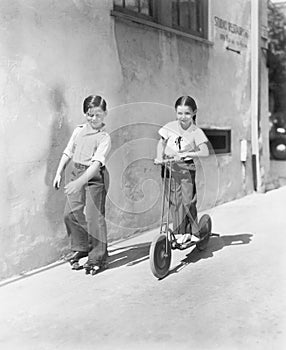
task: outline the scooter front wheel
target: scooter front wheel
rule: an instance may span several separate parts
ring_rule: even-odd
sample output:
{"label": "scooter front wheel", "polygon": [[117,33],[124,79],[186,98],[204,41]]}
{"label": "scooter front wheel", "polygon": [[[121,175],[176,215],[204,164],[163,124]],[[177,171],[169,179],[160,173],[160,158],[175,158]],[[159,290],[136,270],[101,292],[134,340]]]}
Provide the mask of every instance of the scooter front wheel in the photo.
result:
{"label": "scooter front wheel", "polygon": [[211,217],[207,214],[205,214],[200,218],[199,223],[200,241],[199,240],[196,244],[197,249],[201,251],[205,250],[207,246],[208,242],[210,238],[212,228],[212,224]]}
{"label": "scooter front wheel", "polygon": [[171,261],[171,248],[170,243],[166,235],[165,234],[161,234],[157,236],[156,236],[151,245],[150,250],[150,264],[151,270],[155,277],[159,278],[159,279],[163,278],[168,274]]}

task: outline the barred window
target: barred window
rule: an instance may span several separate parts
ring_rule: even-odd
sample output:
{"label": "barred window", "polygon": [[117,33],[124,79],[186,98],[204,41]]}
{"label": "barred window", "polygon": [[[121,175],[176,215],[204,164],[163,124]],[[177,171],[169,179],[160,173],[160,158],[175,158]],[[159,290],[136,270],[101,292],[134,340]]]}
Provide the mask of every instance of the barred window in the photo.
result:
{"label": "barred window", "polygon": [[208,26],[208,0],[114,0],[114,10],[126,13],[133,16],[144,17],[151,21],[167,27],[169,27],[182,32],[186,32],[202,38],[207,38]]}
{"label": "barred window", "polygon": [[172,27],[180,29],[200,36],[203,32],[203,14],[204,12],[203,1],[197,0],[172,0]]}
{"label": "barred window", "polygon": [[154,14],[153,7],[153,0],[114,0],[114,7],[116,10],[120,10],[125,12],[129,12],[135,14],[137,14],[149,17],[153,17],[153,12]]}

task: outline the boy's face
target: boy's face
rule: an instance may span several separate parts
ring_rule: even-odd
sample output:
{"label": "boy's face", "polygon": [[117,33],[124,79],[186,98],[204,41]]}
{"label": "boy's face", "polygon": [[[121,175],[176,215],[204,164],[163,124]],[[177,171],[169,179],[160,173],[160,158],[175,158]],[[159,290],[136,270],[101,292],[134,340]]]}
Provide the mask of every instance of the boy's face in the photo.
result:
{"label": "boy's face", "polygon": [[177,118],[180,124],[183,129],[187,129],[189,127],[193,124],[193,117],[196,113],[196,111],[193,111],[190,107],[186,106],[178,106],[176,112]]}
{"label": "boy's face", "polygon": [[87,120],[90,126],[94,129],[98,129],[102,126],[104,118],[105,118],[106,114],[101,108],[102,107],[95,107],[93,108],[89,108],[86,114]]}

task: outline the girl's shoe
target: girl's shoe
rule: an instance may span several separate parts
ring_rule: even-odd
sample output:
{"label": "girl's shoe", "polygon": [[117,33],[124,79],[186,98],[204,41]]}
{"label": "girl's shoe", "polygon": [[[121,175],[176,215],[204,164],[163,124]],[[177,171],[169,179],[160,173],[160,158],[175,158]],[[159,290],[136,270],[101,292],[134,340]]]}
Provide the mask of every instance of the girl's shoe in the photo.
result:
{"label": "girl's shoe", "polygon": [[180,244],[184,244],[190,241],[191,241],[192,235],[189,233],[184,234],[180,235],[181,236],[177,239],[177,243]]}
{"label": "girl's shoe", "polygon": [[192,234],[188,233],[182,235],[177,239],[177,243],[181,245],[183,245],[191,241],[192,242],[196,243],[197,242],[201,239],[200,238]]}
{"label": "girl's shoe", "polygon": [[191,240],[191,241],[196,243],[196,242],[200,241],[200,238],[197,236],[193,234],[192,233]]}

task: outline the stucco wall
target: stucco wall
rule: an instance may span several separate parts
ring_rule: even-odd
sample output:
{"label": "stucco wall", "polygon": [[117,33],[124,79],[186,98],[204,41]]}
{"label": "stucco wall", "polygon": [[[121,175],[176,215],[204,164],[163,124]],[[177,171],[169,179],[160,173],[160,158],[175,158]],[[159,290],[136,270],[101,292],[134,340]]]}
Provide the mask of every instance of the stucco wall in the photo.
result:
{"label": "stucco wall", "polygon": [[67,246],[67,240],[62,221],[64,201],[63,191],[54,191],[51,185],[61,153],[75,125],[83,122],[82,109],[83,98],[90,94],[97,93],[106,96],[115,103],[120,89],[121,76],[113,38],[113,21],[109,14],[111,1],[65,0],[60,1],[44,0],[0,0],[0,97],[1,103],[0,172],[1,184],[0,207],[1,240],[0,249],[0,274],[1,278],[51,262],[58,258]]}
{"label": "stucco wall", "polygon": [[242,167],[239,159],[241,138],[247,139],[250,146],[250,38],[240,54],[226,50],[226,44],[221,38],[222,31],[215,26],[215,16],[236,24],[250,31],[250,1],[241,0],[234,2],[215,0],[210,3],[210,43],[205,43],[109,16],[113,1],[89,0],[63,0],[56,2],[52,0],[0,0],[0,99],[1,103],[0,146],[1,187],[0,204],[1,243],[0,248],[0,279],[54,261],[67,249],[68,243],[62,220],[65,197],[62,190],[54,191],[51,185],[61,153],[75,125],[83,122],[82,101],[88,94],[102,94],[107,100],[109,108],[107,128],[112,137],[112,150],[107,164],[110,174],[110,188],[107,203],[107,220],[110,240],[120,238],[157,225],[160,211],[160,170],[153,165],[158,129],[161,125],[175,118],[173,104],[180,95],[189,94],[195,97],[199,106],[198,125],[205,127],[228,127],[232,129],[231,154],[210,157],[198,165],[199,208],[203,209],[244,195],[252,191],[251,157],[246,161],[246,178],[242,178]]}
{"label": "stucco wall", "polygon": [[[231,154],[227,155],[213,156],[203,162],[203,174],[199,170],[198,177],[198,184],[201,195],[198,200],[203,202],[199,207],[204,208],[232,199],[239,197],[253,190],[252,180],[250,138],[251,134],[250,101],[250,1],[239,1],[232,3],[225,1],[212,1],[210,8],[210,43],[205,43],[171,33],[158,30],[147,26],[116,18],[115,23],[115,35],[123,77],[124,103],[145,102],[161,103],[169,106],[164,114],[159,112],[160,106],[153,105],[153,115],[145,112],[145,120],[161,125],[175,118],[173,107],[175,100],[183,94],[190,94],[197,100],[199,111],[197,116],[198,124],[203,127],[215,128],[230,128],[232,133]],[[242,27],[248,33],[248,37],[243,39],[245,46],[234,45],[240,49],[240,54],[226,49],[227,43],[221,39],[221,34],[227,32],[215,26],[215,17],[219,18]],[[244,180],[242,166],[240,160],[240,139],[246,139],[248,143],[248,158],[246,164],[246,176]],[[128,112],[132,114],[133,120],[140,121],[141,117],[137,110],[137,104],[134,103],[132,112],[130,107]],[[241,36],[233,34],[230,38],[237,41],[241,40]],[[204,188],[206,180],[211,190]]]}

